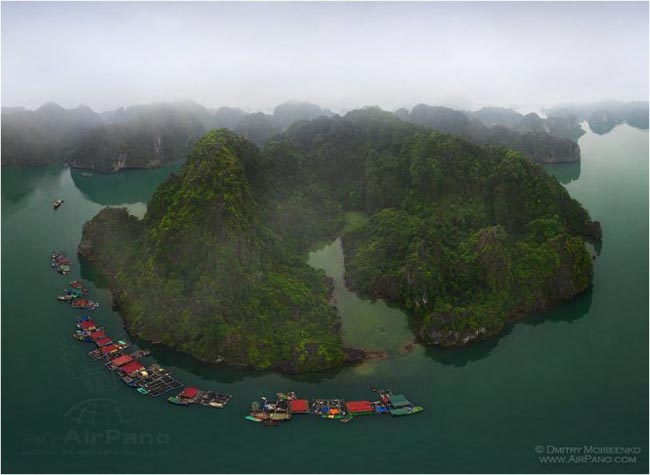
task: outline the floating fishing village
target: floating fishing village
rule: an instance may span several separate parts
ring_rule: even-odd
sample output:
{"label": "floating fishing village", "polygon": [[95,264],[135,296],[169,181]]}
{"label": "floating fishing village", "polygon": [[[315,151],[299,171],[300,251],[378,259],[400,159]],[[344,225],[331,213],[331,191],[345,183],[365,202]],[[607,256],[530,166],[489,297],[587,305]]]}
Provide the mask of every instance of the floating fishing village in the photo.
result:
{"label": "floating fishing village", "polygon": [[[106,334],[104,328],[100,326],[88,315],[80,315],[75,318],[75,330],[72,334],[73,338],[82,343],[91,343],[95,345],[94,349],[87,353],[90,357],[102,363],[107,370],[116,372],[121,380],[128,386],[137,390],[140,394],[156,397],[184,387],[169,371],[156,364],[146,365],[139,360],[151,354],[148,350],[139,349],[129,353],[125,351],[131,346],[123,340],[115,340]],[[182,405],[197,404],[212,407],[223,408],[232,396],[188,387],[179,394],[168,399],[170,403]],[[70,304],[72,308],[88,311],[93,311],[99,308],[99,303],[86,298],[89,292],[80,281],[72,281],[62,294],[56,297],[57,301]],[[70,261],[62,249],[52,252],[51,265],[60,275],[70,273]]]}
{"label": "floating fishing village", "polygon": [[403,416],[416,414],[423,411],[423,407],[414,405],[402,394],[395,395],[390,389],[378,389],[371,386],[370,390],[376,393],[379,398],[375,401],[365,400],[347,401],[340,399],[315,399],[311,402],[306,399],[301,399],[293,392],[276,394],[276,399],[272,400],[262,397],[260,401],[253,401],[251,405],[251,413],[245,418],[252,422],[261,423],[266,426],[274,426],[291,419],[293,415],[312,415],[327,419],[337,420],[342,423],[348,423],[354,418],[360,416],[389,414],[393,416]]}
{"label": "floating fishing village", "polygon": [[[154,363],[147,365],[141,359],[150,355],[150,350],[137,349],[129,353],[130,344],[123,340],[115,340],[106,334],[104,327],[100,326],[87,314],[75,316],[75,329],[71,336],[78,342],[94,344],[94,348],[88,352],[88,356],[102,364],[107,371],[115,372],[122,382],[142,395],[147,395],[154,398],[182,388],[178,394],[168,397],[167,402],[179,406],[199,405],[214,408],[224,408],[231,399],[232,395],[186,386],[175,378],[169,371]],[[412,404],[403,394],[394,394],[392,390],[370,387],[375,396],[373,400],[346,401],[336,398],[301,399],[294,392],[278,393],[271,399],[264,397],[252,402],[246,420],[268,427],[277,426],[282,422],[290,421],[294,415],[310,415],[347,424],[356,417],[374,415],[406,416],[423,412],[423,407]],[[81,282],[75,280],[55,298],[58,302],[70,304],[73,309],[92,312],[100,307],[99,303],[88,298],[88,291]],[[71,272],[71,262],[64,250],[55,250],[51,256],[51,266],[57,273],[65,275]]]}

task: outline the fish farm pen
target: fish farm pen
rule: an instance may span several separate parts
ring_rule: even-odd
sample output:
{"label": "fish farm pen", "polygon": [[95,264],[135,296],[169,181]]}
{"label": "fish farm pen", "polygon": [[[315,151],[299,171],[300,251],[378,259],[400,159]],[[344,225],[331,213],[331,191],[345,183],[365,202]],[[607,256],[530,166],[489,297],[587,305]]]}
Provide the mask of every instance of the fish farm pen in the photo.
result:
{"label": "fish farm pen", "polygon": [[229,402],[233,395],[219,393],[211,391],[202,391],[194,387],[186,387],[183,391],[176,396],[172,396],[168,398],[168,402],[178,405],[187,406],[194,404],[218,408],[223,408]]}
{"label": "fish farm pen", "polygon": [[[114,372],[129,387],[133,388],[140,394],[155,397],[183,388],[177,395],[168,397],[167,401],[173,405],[184,406],[197,405],[214,408],[224,408],[232,398],[230,394],[201,390],[195,387],[186,387],[167,370],[156,364],[146,365],[140,360],[150,355],[150,350],[138,349],[129,353],[125,352],[130,346],[128,342],[121,340],[114,341],[89,315],[82,315],[75,318],[75,330],[71,336],[79,342],[95,344],[95,348],[87,353],[90,357],[102,363],[106,370]],[[395,394],[389,389],[377,389],[371,386],[370,390],[377,394],[375,400],[364,400],[348,401],[338,398],[316,398],[311,401],[299,398],[294,392],[277,393],[275,398],[270,400],[265,397],[251,403],[250,413],[244,418],[266,427],[278,426],[282,422],[290,421],[294,415],[311,415],[344,423],[352,421],[355,417],[377,415],[403,416],[416,414],[423,411],[423,407],[414,405],[403,394]],[[88,290],[78,281],[72,281],[62,295],[57,296],[56,300],[71,304],[71,308],[91,311],[99,308],[99,303],[87,299]],[[70,272],[70,262],[63,250],[56,250],[51,257],[51,265],[60,275]]]}

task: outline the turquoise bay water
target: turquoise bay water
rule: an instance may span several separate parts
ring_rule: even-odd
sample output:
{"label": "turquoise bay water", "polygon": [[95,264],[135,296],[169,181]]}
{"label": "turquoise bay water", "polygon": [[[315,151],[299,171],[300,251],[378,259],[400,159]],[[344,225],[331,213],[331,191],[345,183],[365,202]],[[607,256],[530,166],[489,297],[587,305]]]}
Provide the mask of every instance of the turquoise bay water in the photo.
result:
{"label": "turquoise bay water", "polygon": [[[604,238],[591,290],[574,300],[513,325],[502,338],[455,351],[416,346],[409,353],[402,348],[411,339],[406,316],[397,309],[360,299],[342,285],[343,262],[338,241],[317,247],[308,262],[333,277],[347,342],[387,351],[390,357],[330,374],[288,377],[272,373],[254,373],[204,364],[157,346],[142,345],[153,350],[152,358],[187,384],[234,394],[226,410],[176,406],[131,391],[85,354],[92,348],[71,340],[75,311],[53,299],[70,280],[82,278],[103,307],[93,315],[114,338],[127,338],[119,315],[111,310],[111,297],[91,269],[74,259],[72,275],[63,278],[48,267],[51,250],[65,247],[73,257],[81,235],[81,225],[104,206],[128,206],[133,213],[142,216],[151,193],[173,168],[86,177],[62,168],[2,169],[2,471],[9,472],[418,472],[642,472],[648,470],[648,220],[648,132],[621,125],[605,136],[588,133],[580,139],[583,163],[547,167],[603,226]],[[424,413],[406,418],[365,417],[345,425],[306,416],[268,430],[243,419],[253,398],[291,389],[306,397],[339,396],[349,399],[368,398],[370,386],[390,386],[426,408]],[[540,461],[536,447],[585,446],[642,446],[635,463],[608,464],[552,463]],[[57,197],[66,203],[55,213],[50,206]]]}

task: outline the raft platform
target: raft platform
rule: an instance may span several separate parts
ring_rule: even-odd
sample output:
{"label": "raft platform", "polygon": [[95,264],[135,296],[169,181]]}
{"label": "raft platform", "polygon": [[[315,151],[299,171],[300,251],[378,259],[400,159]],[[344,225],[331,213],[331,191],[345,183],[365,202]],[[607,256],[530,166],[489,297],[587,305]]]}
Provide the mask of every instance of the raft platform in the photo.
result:
{"label": "raft platform", "polygon": [[416,414],[423,411],[423,407],[414,405],[402,394],[394,394],[391,389],[379,389],[377,391],[381,400],[371,403],[377,414],[384,414],[388,413],[392,416],[402,416]]}
{"label": "raft platform", "polygon": [[311,414],[321,416],[322,418],[333,419],[340,419],[348,416],[348,411],[345,404],[345,401],[341,399],[326,399],[320,398],[313,401],[311,407]]}
{"label": "raft platform", "polygon": [[89,352],[88,354],[95,359],[100,360],[108,355],[114,354],[123,350],[129,346],[126,342],[120,340],[117,342],[102,346],[96,349]]}
{"label": "raft platform", "polygon": [[221,408],[225,407],[232,397],[232,395],[220,393],[212,391],[204,391],[194,387],[185,387],[183,391],[176,396],[173,396],[167,399],[171,403],[186,406],[184,405],[196,404],[208,407]]}
{"label": "raft platform", "polygon": [[149,395],[153,397],[157,397],[173,390],[178,389],[184,386],[181,382],[177,380],[166,370],[157,365],[153,365],[145,371],[141,371],[137,379],[137,386],[147,390]]}
{"label": "raft platform", "polygon": [[285,398],[274,400],[269,400],[265,397],[261,397],[261,401],[252,401],[250,414],[254,419],[277,421],[288,421],[292,418],[292,414],[290,413],[289,406],[290,400]]}

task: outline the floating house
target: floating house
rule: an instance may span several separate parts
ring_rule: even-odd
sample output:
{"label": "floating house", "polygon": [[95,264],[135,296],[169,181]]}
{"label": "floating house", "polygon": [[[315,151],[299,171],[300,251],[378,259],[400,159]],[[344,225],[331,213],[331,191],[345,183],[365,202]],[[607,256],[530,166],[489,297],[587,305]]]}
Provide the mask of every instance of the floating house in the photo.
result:
{"label": "floating house", "polygon": [[96,340],[95,341],[96,345],[99,347],[101,347],[109,345],[113,343],[112,339],[109,337],[103,337]]}
{"label": "floating house", "polygon": [[140,362],[134,360],[120,367],[119,371],[131,377],[145,368]]}
{"label": "floating house", "polygon": [[370,401],[364,400],[360,401],[350,401],[345,404],[349,414],[354,416],[363,415],[367,415],[374,414],[375,411]]}
{"label": "floating house", "polygon": [[92,320],[84,320],[77,323],[77,328],[81,329],[82,330],[93,330],[97,328],[95,322]]}
{"label": "floating house", "polygon": [[388,396],[390,401],[389,411],[392,416],[402,416],[414,414],[421,412],[424,409],[420,406],[415,406],[402,394]]}
{"label": "floating house", "polygon": [[292,399],[289,404],[290,414],[310,414],[310,408],[308,400],[300,399]]}
{"label": "floating house", "polygon": [[118,368],[134,361],[133,357],[130,355],[120,355],[110,360],[106,365],[108,369],[113,370],[117,369]]}
{"label": "floating house", "polygon": [[105,332],[97,329],[97,330],[90,333],[89,335],[92,340],[96,342],[101,339],[106,337],[106,336]]}

